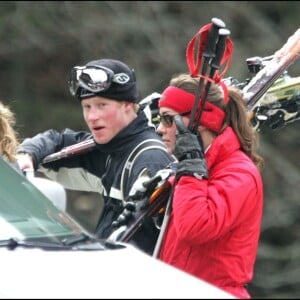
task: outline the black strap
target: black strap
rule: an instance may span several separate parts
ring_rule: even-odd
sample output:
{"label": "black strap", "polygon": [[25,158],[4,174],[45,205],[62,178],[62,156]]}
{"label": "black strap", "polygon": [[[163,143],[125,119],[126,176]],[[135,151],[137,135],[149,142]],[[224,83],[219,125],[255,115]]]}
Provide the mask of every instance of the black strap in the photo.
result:
{"label": "black strap", "polygon": [[123,169],[121,177],[120,185],[122,197],[124,200],[124,192],[127,185],[128,178],[129,178],[131,173],[132,167],[135,161],[140,154],[147,150],[152,149],[160,149],[166,152],[166,148],[163,142],[155,139],[147,139],[138,144],[132,151],[127,160]]}

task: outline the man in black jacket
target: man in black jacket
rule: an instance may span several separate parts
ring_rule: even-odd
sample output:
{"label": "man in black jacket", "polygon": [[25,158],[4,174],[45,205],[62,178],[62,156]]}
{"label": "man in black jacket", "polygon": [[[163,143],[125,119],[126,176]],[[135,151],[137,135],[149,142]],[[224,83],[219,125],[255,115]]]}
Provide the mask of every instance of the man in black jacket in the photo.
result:
{"label": "man in black jacket", "polygon": [[[32,167],[43,172],[49,177],[61,183],[69,189],[92,191],[101,193],[105,202],[104,209],[97,226],[96,233],[99,238],[107,238],[113,231],[112,222],[116,220],[122,211],[132,185],[140,175],[146,172],[149,177],[155,176],[156,172],[168,166],[174,160],[166,151],[165,147],[154,127],[149,125],[149,121],[145,113],[138,105],[138,93],[135,75],[134,71],[121,61],[110,59],[100,59],[88,63],[84,66],[72,68],[69,84],[71,94],[77,98],[81,104],[84,118],[90,132],[75,132],[67,128],[61,132],[49,130],[26,139],[22,142],[18,150],[18,163],[22,169]],[[132,242],[147,253],[152,254],[158,234],[158,230],[151,218],[147,218],[138,232],[134,235]],[[91,151],[74,156],[46,163],[41,163],[45,157],[67,146],[93,138],[95,146]],[[139,152],[132,163],[125,163],[133,152]]]}

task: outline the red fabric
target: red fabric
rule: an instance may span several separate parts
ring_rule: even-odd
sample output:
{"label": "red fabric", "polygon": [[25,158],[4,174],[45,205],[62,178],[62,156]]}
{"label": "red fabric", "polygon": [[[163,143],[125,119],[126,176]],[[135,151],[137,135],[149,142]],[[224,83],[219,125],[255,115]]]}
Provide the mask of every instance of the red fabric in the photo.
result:
{"label": "red fabric", "polygon": [[222,81],[220,81],[219,84],[221,87],[223,91],[223,96],[224,94],[223,98],[224,96],[224,101],[225,105],[227,105],[229,101],[229,97],[227,85]]}
{"label": "red fabric", "polygon": [[[196,76],[200,74],[200,68],[202,64],[203,54],[205,50],[208,34],[212,26],[212,22],[202,27],[193,37],[189,42],[186,49],[186,60],[189,71],[191,76]],[[213,79],[218,82],[222,79],[229,68],[231,64],[234,47],[232,40],[227,36],[225,50],[220,62],[220,69],[216,71]]]}
{"label": "red fabric", "polygon": [[200,180],[194,177],[185,176],[180,179],[175,188],[171,217],[163,241],[159,258],[163,261],[217,286],[239,298],[251,298],[244,286],[252,280],[260,233],[263,207],[263,189],[261,175],[251,160],[241,151],[238,139],[231,127],[227,127],[225,131],[214,140],[206,154],[209,173],[209,180]]}
{"label": "red fabric", "polygon": [[[170,108],[174,110],[178,113],[183,113],[187,112],[192,111],[195,100],[195,95],[187,92],[181,89],[174,86],[169,86],[162,92],[162,96],[158,104],[158,107],[166,107]],[[206,101],[204,109],[201,117],[200,124],[212,130],[212,131],[219,132],[222,126],[225,116],[225,112],[216,106],[211,103]],[[203,105],[201,99],[199,105]]]}
{"label": "red fabric", "polygon": [[[207,39],[209,31],[212,27],[212,23],[209,23],[202,27],[194,36],[190,41],[187,46],[186,53],[186,58],[188,67],[191,75],[196,77],[199,73],[200,68],[202,63],[202,56],[205,49]],[[197,48],[198,52],[199,53],[195,53],[195,48]],[[198,41],[198,45],[195,45],[197,41]],[[195,60],[196,57],[196,62]]]}

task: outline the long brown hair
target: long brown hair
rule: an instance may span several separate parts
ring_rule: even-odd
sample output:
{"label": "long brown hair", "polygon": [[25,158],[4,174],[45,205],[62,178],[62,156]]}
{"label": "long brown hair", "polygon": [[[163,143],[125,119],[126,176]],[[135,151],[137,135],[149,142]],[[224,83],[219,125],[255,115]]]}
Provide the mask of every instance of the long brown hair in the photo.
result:
{"label": "long brown hair", "polygon": [[[231,126],[237,135],[240,141],[242,150],[246,153],[261,171],[264,165],[264,159],[256,152],[259,145],[259,136],[257,131],[251,125],[247,114],[246,103],[243,98],[242,91],[236,87],[232,86],[228,86],[228,91],[229,101],[227,105],[225,105],[224,100],[223,91],[218,84],[212,83],[209,90],[206,101],[210,102],[225,111],[225,117],[222,128],[217,134],[221,133],[227,126]],[[170,80],[170,84],[188,92],[196,95],[199,83],[199,77],[193,77],[188,74],[180,74]]]}
{"label": "long brown hair", "polygon": [[15,123],[15,118],[14,114],[10,109],[9,107],[0,102],[0,155],[1,155],[6,158],[11,162],[16,162],[16,153],[18,145],[17,133],[14,129]]}

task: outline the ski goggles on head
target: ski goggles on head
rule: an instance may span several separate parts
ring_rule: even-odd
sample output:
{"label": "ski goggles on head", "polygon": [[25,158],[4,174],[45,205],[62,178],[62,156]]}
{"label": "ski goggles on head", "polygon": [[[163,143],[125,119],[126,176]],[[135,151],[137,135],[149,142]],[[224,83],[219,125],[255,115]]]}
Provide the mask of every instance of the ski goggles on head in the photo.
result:
{"label": "ski goggles on head", "polygon": [[123,85],[129,82],[130,78],[128,74],[124,73],[119,73],[115,74],[111,69],[101,66],[75,66],[71,71],[70,78],[68,82],[70,92],[73,96],[77,95],[79,88],[82,88],[92,93],[96,93],[103,92],[109,89],[113,81],[114,82]]}

